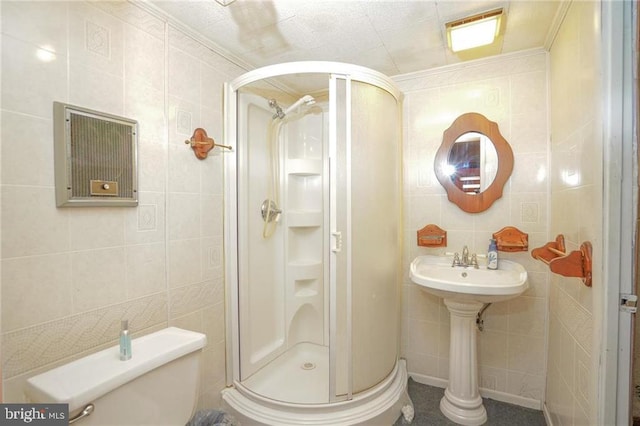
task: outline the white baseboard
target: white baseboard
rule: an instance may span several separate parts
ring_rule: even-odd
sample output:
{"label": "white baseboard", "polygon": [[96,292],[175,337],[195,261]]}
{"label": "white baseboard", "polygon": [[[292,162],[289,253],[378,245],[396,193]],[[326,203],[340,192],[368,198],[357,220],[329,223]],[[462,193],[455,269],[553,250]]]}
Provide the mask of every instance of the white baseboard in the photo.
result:
{"label": "white baseboard", "polygon": [[[541,410],[543,405],[541,401],[490,389],[480,388],[479,390],[482,397],[488,398],[499,401],[537,410]],[[415,373],[409,372],[410,377],[414,380],[419,383],[442,388],[446,388],[448,381],[444,379]],[[547,418],[546,413],[544,418]],[[551,423],[546,423],[551,426]]]}

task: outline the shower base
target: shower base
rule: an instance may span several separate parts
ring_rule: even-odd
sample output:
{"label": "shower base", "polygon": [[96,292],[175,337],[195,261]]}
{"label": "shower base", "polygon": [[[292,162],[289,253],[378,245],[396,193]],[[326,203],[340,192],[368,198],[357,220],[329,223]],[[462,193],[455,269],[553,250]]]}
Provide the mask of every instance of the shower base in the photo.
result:
{"label": "shower base", "polygon": [[[269,379],[262,378],[251,385],[258,384],[266,387],[290,387],[285,390],[273,391],[272,398],[268,398],[257,394],[242,383],[234,382],[234,386],[222,391],[222,398],[226,408],[242,425],[275,425],[280,426],[319,425],[329,426],[354,425],[389,425],[394,423],[402,413],[404,407],[410,407],[411,417],[413,410],[407,390],[407,374],[405,360],[399,360],[391,373],[378,385],[364,392],[354,395],[352,400],[329,403],[296,403],[289,401],[285,402],[271,399],[275,396],[279,399],[284,395],[295,395],[296,399],[310,398],[324,391],[306,389],[316,387],[315,383],[301,375],[294,378],[286,375],[294,368],[299,368],[299,363],[288,367],[281,366],[285,371],[280,371]],[[328,376],[328,357],[326,366],[304,371],[313,371],[319,368],[326,368],[324,377],[318,382],[324,382]],[[304,379],[301,386],[294,387],[294,383]],[[326,399],[328,384],[322,396]],[[299,354],[292,354],[291,358],[295,360]]]}
{"label": "shower base", "polygon": [[243,382],[244,386],[256,393],[270,399],[292,403],[327,403],[329,394],[328,378],[329,374],[329,347],[308,343],[300,343],[293,347]]}

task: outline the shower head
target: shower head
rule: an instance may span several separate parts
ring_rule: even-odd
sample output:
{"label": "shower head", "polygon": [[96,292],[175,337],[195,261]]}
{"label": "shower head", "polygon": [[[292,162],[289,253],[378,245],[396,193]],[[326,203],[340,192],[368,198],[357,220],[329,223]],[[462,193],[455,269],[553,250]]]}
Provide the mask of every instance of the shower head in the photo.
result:
{"label": "shower head", "polygon": [[276,99],[269,99],[268,103],[270,107],[275,109],[276,111],[272,118],[275,119],[277,118],[284,119],[285,115],[285,112],[283,112],[282,108],[278,105]]}
{"label": "shower head", "polygon": [[315,104],[315,100],[312,96],[308,95],[304,95],[304,96],[300,98],[300,99],[290,106],[284,111],[284,115],[289,114],[290,112],[303,105],[307,106]]}

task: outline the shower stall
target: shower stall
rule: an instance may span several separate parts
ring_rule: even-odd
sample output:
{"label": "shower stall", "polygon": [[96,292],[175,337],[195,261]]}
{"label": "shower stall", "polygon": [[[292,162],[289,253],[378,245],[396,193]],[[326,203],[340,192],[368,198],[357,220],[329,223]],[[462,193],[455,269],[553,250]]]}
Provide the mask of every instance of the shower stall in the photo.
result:
{"label": "shower stall", "polygon": [[406,391],[407,375],[404,361],[399,359],[402,230],[401,207],[401,95],[389,78],[373,70],[348,64],[325,62],[296,62],[256,69],[225,85],[225,141],[234,148],[225,159],[225,258],[227,302],[227,387],[222,394],[226,407],[244,424],[301,425],[392,424],[403,411],[410,417],[413,410]]}

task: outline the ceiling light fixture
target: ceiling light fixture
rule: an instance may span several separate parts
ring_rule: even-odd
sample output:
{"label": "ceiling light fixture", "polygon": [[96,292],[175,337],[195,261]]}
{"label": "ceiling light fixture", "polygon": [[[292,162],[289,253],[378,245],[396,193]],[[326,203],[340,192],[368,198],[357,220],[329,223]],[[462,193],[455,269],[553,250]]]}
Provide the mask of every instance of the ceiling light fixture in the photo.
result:
{"label": "ceiling light fixture", "polygon": [[447,37],[449,46],[452,51],[456,52],[490,44],[494,42],[495,38],[499,35],[503,13],[503,9],[498,9],[461,19],[446,24]]}

